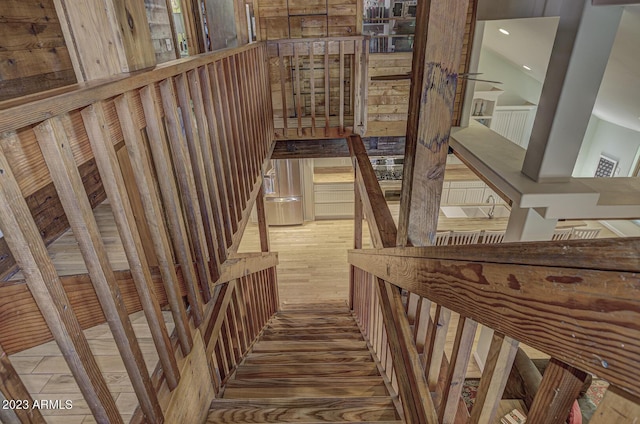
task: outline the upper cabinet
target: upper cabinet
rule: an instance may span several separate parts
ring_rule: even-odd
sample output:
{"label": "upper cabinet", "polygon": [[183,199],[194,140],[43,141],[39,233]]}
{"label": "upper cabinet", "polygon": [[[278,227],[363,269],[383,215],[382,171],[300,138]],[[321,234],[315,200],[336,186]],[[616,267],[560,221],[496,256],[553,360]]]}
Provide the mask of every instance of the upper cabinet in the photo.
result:
{"label": "upper cabinet", "polygon": [[498,98],[504,91],[496,87],[479,84],[475,86],[480,89],[475,90],[471,111],[471,118],[488,127],[492,126],[491,125]]}

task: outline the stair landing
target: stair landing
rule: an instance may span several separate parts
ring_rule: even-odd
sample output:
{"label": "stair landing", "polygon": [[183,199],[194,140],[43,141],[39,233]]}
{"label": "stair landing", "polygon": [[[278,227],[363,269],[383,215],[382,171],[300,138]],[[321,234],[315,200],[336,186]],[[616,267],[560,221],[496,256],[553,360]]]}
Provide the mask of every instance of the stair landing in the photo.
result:
{"label": "stair landing", "polygon": [[279,312],[269,323],[258,341],[226,385],[221,398],[213,401],[207,422],[219,424],[234,423],[402,423],[394,403],[353,317],[346,308],[295,310]]}

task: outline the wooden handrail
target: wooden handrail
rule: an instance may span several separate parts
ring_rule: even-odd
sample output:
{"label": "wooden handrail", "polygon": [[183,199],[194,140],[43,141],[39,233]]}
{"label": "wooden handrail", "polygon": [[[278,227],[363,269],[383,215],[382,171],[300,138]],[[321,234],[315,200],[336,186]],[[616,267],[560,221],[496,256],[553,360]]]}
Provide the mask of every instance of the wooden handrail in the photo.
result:
{"label": "wooden handrail", "polygon": [[[640,394],[640,370],[636,367],[640,354],[640,279],[636,271],[602,271],[555,266],[511,264],[457,259],[431,258],[416,256],[423,248],[408,248],[376,251],[349,251],[349,263],[420,296],[424,297],[563,361],[579,369],[593,373],[636,395]],[[637,247],[637,238],[626,241],[609,241],[613,245]],[[579,255],[581,242],[572,254]]]}

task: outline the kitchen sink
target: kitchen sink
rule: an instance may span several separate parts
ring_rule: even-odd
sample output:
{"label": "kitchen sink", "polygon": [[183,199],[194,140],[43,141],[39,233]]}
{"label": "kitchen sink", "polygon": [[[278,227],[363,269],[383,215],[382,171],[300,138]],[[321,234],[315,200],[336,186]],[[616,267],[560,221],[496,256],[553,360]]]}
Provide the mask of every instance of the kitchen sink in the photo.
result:
{"label": "kitchen sink", "polygon": [[[489,213],[492,207],[493,206],[442,206],[441,209],[442,213],[448,218],[489,218]],[[493,218],[502,218],[510,216],[510,209],[503,205],[496,205],[494,211]]]}

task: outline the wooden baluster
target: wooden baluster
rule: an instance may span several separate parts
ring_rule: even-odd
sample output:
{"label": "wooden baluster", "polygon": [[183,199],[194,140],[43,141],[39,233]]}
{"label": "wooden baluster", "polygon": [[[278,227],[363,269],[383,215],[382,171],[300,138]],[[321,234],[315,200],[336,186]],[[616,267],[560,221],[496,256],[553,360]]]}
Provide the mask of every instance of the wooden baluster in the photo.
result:
{"label": "wooden baluster", "polygon": [[234,344],[237,346],[237,358],[238,362],[242,357],[246,349],[242,333],[242,329],[238,320],[237,319],[236,309],[234,304],[235,292],[231,300],[228,308],[229,310],[229,317],[231,329],[234,336],[235,342]]}
{"label": "wooden baluster", "polygon": [[[211,280],[208,267],[208,252],[203,225],[203,218],[197,193],[195,179],[186,141],[183,135],[181,121],[178,115],[178,107],[172,78],[160,82],[161,95],[169,139],[174,168],[182,201],[182,208],[186,216],[190,237],[193,243],[200,288],[206,301],[210,298],[210,290]],[[190,116],[186,120],[183,114],[184,126],[190,126]]]}
{"label": "wooden baluster", "polygon": [[238,84],[238,80],[239,72],[237,68],[235,59],[237,55],[235,55],[227,58],[226,62],[228,74],[226,80],[233,94],[230,100],[233,105],[233,126],[236,137],[236,141],[235,146],[241,161],[242,179],[244,183],[243,187],[245,189],[243,209],[250,197],[251,190],[253,186],[253,177],[251,176],[247,137],[245,132],[247,121],[244,119],[242,109],[242,93]]}
{"label": "wooden baluster", "polygon": [[153,285],[150,269],[133,213],[123,175],[120,169],[115,148],[111,142],[112,136],[105,117],[103,102],[99,102],[86,108],[81,112],[84,123],[105,190],[107,194],[136,288],[164,373],[168,387],[172,390],[176,388],[180,378],[180,374],[159,303]]}
{"label": "wooden baluster", "polygon": [[637,423],[640,418],[640,398],[632,395],[615,386],[610,385],[588,424],[608,424],[612,423],[621,424],[630,424]]}
{"label": "wooden baluster", "polygon": [[408,320],[411,325],[415,325],[415,321],[417,310],[419,306],[418,304],[420,297],[412,293],[408,292],[408,295],[406,307],[406,311]]}
{"label": "wooden baluster", "polygon": [[363,70],[366,72],[368,61],[363,61],[363,47],[361,42],[355,40],[353,41],[354,53],[352,63],[352,77],[353,75],[352,84],[354,93],[352,110],[353,114],[353,132],[359,134],[364,134],[364,128],[366,124],[366,115],[367,111],[366,107],[363,103],[364,95],[368,90],[367,81],[363,76]]}
{"label": "wooden baluster", "polygon": [[[448,374],[442,389],[442,395],[439,407],[439,422],[443,424],[453,423],[455,422],[464,383],[466,373],[473,346],[474,339],[477,327],[477,322],[461,316],[459,320],[449,366]],[[468,416],[466,409],[462,412]]]}
{"label": "wooden baluster", "polygon": [[186,282],[187,294],[194,320],[194,325],[199,326],[202,322],[203,317],[202,304],[199,290],[186,228],[180,204],[179,195],[175,180],[163,122],[160,110],[160,105],[156,98],[154,85],[149,85],[140,90],[141,98],[149,135],[149,143],[159,185],[176,255],[181,267],[182,274]]}
{"label": "wooden baluster", "polygon": [[294,64],[294,74],[296,93],[296,104],[297,126],[297,132],[298,136],[303,136],[302,127],[302,103],[301,86],[300,65],[300,61],[298,49],[301,43],[292,43],[293,50]]}
{"label": "wooden baluster", "polygon": [[242,211],[240,205],[240,196],[237,178],[237,166],[232,148],[230,148],[233,138],[230,127],[229,109],[228,108],[226,88],[223,81],[221,66],[221,62],[217,62],[209,67],[209,72],[212,89],[214,91],[213,104],[218,126],[218,133],[220,137],[218,140],[218,145],[221,155],[229,201],[229,206],[232,218],[232,232],[234,235],[238,227],[238,222],[242,216]]}
{"label": "wooden baluster", "polygon": [[494,332],[493,336],[480,382],[469,422],[469,424],[481,424],[494,422],[497,409],[506,385],[518,348],[518,341],[501,334]]}
{"label": "wooden baluster", "polygon": [[230,175],[235,192],[235,197],[236,201],[235,206],[238,221],[242,220],[242,212],[244,209],[245,196],[244,181],[241,177],[242,171],[239,156],[235,145],[238,139],[235,132],[235,128],[233,124],[233,115],[231,100],[229,97],[233,95],[230,90],[229,84],[225,79],[229,77],[222,61],[216,62],[216,79],[219,96],[218,100],[222,106],[222,115],[225,125],[227,137],[223,144],[229,156],[229,163],[231,164]]}
{"label": "wooden baluster", "polygon": [[[172,139],[172,149],[181,151],[180,155],[185,161],[186,169],[182,169],[184,165],[176,165],[179,174],[184,173],[188,183],[185,187],[188,194],[189,203],[184,202],[193,209],[200,208],[192,218],[187,212],[188,221],[195,220],[190,225],[193,231],[198,231],[198,236],[193,238],[204,251],[203,258],[206,262],[211,282],[215,282],[219,276],[220,258],[216,241],[218,237],[213,224],[213,212],[204,163],[201,142],[197,139],[207,137],[204,133],[205,128],[197,127],[194,116],[192,102],[185,74],[180,74],[175,77],[175,86],[182,118],[182,124],[185,137]],[[211,290],[208,283],[202,288],[205,304],[211,299]],[[179,147],[173,145],[178,142],[183,145]],[[171,120],[169,119],[169,126],[171,127]]]}
{"label": "wooden baluster", "polygon": [[151,228],[150,232],[169,305],[170,305],[177,335],[184,355],[189,354],[193,343],[188,324],[188,320],[180,292],[177,275],[175,269],[168,232],[164,220],[164,213],[156,192],[153,174],[150,164],[151,159],[145,140],[133,122],[134,99],[132,92],[128,92],[114,100],[125,141],[126,147],[131,162],[137,164],[132,169],[140,195],[146,220]]}
{"label": "wooden baluster", "polygon": [[429,299],[420,297],[420,304],[417,310],[414,327],[414,339],[416,342],[416,347],[419,354],[424,354],[425,341],[430,323],[432,322],[430,314],[431,302]]}
{"label": "wooden baluster", "polygon": [[277,270],[275,266],[271,268],[270,269],[271,283],[273,292],[274,310],[274,314],[278,312],[280,307],[278,286],[277,281],[278,281],[277,276]]}
{"label": "wooden baluster", "polygon": [[226,342],[225,343],[229,361],[232,370],[236,368],[237,362],[234,344],[234,339],[232,334],[229,320],[228,309],[220,312],[224,315],[222,334]]}
{"label": "wooden baluster", "polygon": [[551,358],[543,376],[543,378],[535,397],[527,418],[528,423],[536,424],[540,423],[549,424],[562,424],[566,422],[571,407],[577,398],[582,387],[587,377],[587,373],[572,367],[554,358]]}
{"label": "wooden baluster", "polygon": [[231,369],[228,358],[227,354],[226,347],[223,336],[224,332],[220,332],[217,338],[216,349],[216,353],[221,360],[222,375],[222,379],[223,385],[229,376]]}
{"label": "wooden baluster", "polygon": [[256,207],[256,212],[258,220],[258,229],[260,241],[260,247],[262,252],[269,252],[270,250],[269,231],[266,213],[264,197],[264,182],[262,182],[260,189],[257,195],[255,203]]}
{"label": "wooden baluster", "polygon": [[446,337],[451,317],[451,311],[438,305],[436,311],[435,322],[437,323],[431,335],[432,339],[427,341],[425,348],[426,358],[427,358],[425,371],[427,376],[428,385],[431,390],[435,390],[441,370],[442,361],[444,356],[444,348],[446,341]]}
{"label": "wooden baluster", "polygon": [[[209,71],[211,67],[209,64],[198,69],[198,76],[201,87],[201,91],[202,103],[209,133],[208,147],[203,146],[203,151],[205,155],[204,162],[211,164],[211,170],[214,174],[212,178],[216,183],[212,185],[217,189],[216,208],[220,210],[221,217],[220,221],[223,229],[225,247],[229,247],[232,243],[232,235],[235,230],[232,229],[233,204],[231,200],[232,196],[232,191],[226,181],[227,175],[226,164],[222,155],[220,144],[225,138],[224,131],[224,127],[218,120],[216,109],[219,105],[214,105],[214,93]],[[188,75],[190,81],[194,78],[190,72]],[[225,254],[225,260],[227,255],[226,249],[221,249]],[[198,116],[198,110],[195,115]]]}
{"label": "wooden baluster", "polygon": [[324,46],[324,79],[325,103],[324,107],[325,111],[325,136],[328,137],[330,136],[330,79],[329,64],[330,66],[329,57],[329,41],[325,39]]}
{"label": "wooden baluster", "polygon": [[344,110],[345,112],[344,103],[345,76],[345,41],[340,39],[339,46],[339,103],[339,132],[341,135],[344,134]]}
{"label": "wooden baluster", "polygon": [[212,371],[213,377],[212,379],[216,396],[217,398],[222,387],[222,381],[220,369],[220,361],[217,354],[217,349],[214,345],[210,354],[212,366]]}
{"label": "wooden baluster", "polygon": [[310,42],[309,45],[310,75],[309,84],[310,82],[310,101],[311,123],[311,133],[312,137],[316,135],[316,109],[315,86],[315,67],[314,42]]}
{"label": "wooden baluster", "polygon": [[48,168],[75,237],[78,243],[105,316],[109,317],[108,322],[121,355],[142,409],[148,420],[160,423],[164,420],[162,412],[129,318],[100,234],[71,150],[71,145],[60,117],[54,117],[33,128],[37,138]]}
{"label": "wooden baluster", "polygon": [[284,47],[284,43],[278,43],[279,72],[280,78],[280,87],[282,103],[283,125],[283,133],[285,137],[287,136],[288,126],[288,114],[287,101],[286,82],[285,75],[288,75],[288,71],[285,67],[285,61],[283,51]]}
{"label": "wooden baluster", "polygon": [[249,96],[251,103],[251,109],[249,112],[253,119],[254,127],[253,125],[254,136],[252,139],[254,154],[254,160],[256,164],[256,171],[257,175],[262,175],[263,149],[263,139],[266,128],[265,114],[261,105],[261,88],[259,84],[261,72],[257,71],[261,65],[258,60],[259,49],[255,48],[249,52],[245,62],[245,73],[247,77]]}
{"label": "wooden baluster", "polygon": [[[213,222],[214,227],[213,242],[217,243],[217,263],[219,267],[227,258],[225,238],[226,234],[223,223],[223,210],[220,201],[224,196],[219,190],[220,185],[217,180],[219,172],[215,170],[216,162],[213,153],[211,142],[215,128],[210,128],[203,93],[211,87],[202,85],[198,70],[192,70],[187,73],[187,77],[193,105],[193,109],[196,120],[199,145],[194,146],[192,154],[192,162],[197,154],[201,155],[196,161],[206,184],[200,189],[208,189],[201,195],[206,199],[207,211],[211,214],[209,220]],[[199,72],[206,76],[207,72]],[[208,102],[207,107],[213,107]]]}
{"label": "wooden baluster", "polygon": [[8,408],[4,405],[0,409],[0,419],[7,423],[14,422],[19,422],[27,424],[47,424],[41,413],[39,408],[35,408],[32,397],[18,374],[11,363],[8,356],[0,344],[0,400],[4,404],[4,400],[11,401],[17,401],[18,407]]}
{"label": "wooden baluster", "polygon": [[[91,350],[45,246],[41,236],[2,148],[0,148],[0,225],[6,241],[17,263],[24,273],[27,286],[35,301],[95,418],[100,421],[116,423],[122,423],[121,417]],[[19,144],[20,140],[14,132],[2,135],[2,144]]]}
{"label": "wooden baluster", "polygon": [[248,161],[248,179],[251,188],[255,181],[261,174],[258,170],[254,149],[254,141],[256,137],[255,124],[258,118],[257,114],[252,113],[254,108],[253,103],[255,97],[248,89],[250,78],[248,73],[247,56],[250,52],[244,52],[235,56],[236,71],[235,75],[240,95],[241,118],[243,123],[242,128],[246,145],[246,153]]}

